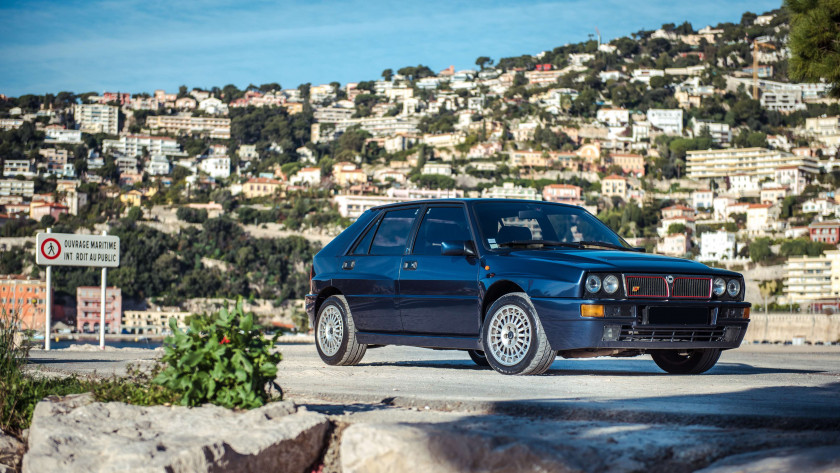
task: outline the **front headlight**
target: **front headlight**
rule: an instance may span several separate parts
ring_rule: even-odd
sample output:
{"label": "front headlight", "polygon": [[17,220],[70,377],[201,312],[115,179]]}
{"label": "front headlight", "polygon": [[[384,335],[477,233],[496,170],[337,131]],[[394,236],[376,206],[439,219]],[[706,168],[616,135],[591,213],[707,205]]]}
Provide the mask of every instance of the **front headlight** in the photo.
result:
{"label": "front headlight", "polygon": [[603,281],[603,285],[604,291],[609,294],[613,294],[617,291],[619,287],[619,283],[618,278],[614,275],[608,275]]}
{"label": "front headlight", "polygon": [[596,293],[600,290],[601,286],[601,281],[599,277],[594,275],[591,275],[587,277],[585,284],[586,290],[590,293]]}
{"label": "front headlight", "polygon": [[727,292],[730,297],[735,297],[739,294],[741,289],[741,283],[737,280],[733,279],[728,281],[727,286]]}
{"label": "front headlight", "polygon": [[715,278],[713,285],[713,291],[714,295],[718,296],[722,296],[726,290],[726,282],[721,278]]}

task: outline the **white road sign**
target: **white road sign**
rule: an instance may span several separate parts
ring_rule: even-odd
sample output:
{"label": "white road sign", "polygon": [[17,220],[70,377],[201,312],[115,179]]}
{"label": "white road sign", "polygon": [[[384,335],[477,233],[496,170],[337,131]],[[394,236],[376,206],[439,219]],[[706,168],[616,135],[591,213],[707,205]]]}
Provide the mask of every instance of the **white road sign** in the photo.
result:
{"label": "white road sign", "polygon": [[107,267],[118,267],[120,256],[120,237],[107,235],[86,235],[51,233],[38,233],[36,241],[36,263],[40,265],[57,266]]}

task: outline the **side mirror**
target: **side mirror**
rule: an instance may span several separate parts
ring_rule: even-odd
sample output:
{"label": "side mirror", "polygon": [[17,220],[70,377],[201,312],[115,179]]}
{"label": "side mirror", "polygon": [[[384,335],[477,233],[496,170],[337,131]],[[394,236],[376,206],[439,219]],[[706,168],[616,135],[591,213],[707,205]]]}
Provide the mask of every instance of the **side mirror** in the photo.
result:
{"label": "side mirror", "polygon": [[469,241],[443,241],[441,244],[441,255],[448,256],[476,256],[476,251],[473,242],[468,240]]}

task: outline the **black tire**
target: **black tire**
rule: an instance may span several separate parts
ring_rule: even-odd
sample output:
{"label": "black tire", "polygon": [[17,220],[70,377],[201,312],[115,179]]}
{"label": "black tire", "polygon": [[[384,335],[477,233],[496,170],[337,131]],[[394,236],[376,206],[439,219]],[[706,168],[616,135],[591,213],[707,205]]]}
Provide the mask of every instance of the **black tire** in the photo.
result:
{"label": "black tire", "polygon": [[[487,361],[492,368],[500,373],[508,375],[535,375],[545,373],[557,355],[550,346],[536,311],[526,293],[511,293],[498,298],[486,312],[482,326],[482,343]],[[506,314],[522,324],[515,335],[512,330],[508,330],[509,337],[504,332],[506,325],[498,323],[505,319]],[[505,342],[516,346],[510,349],[517,352],[508,359],[502,359],[505,355],[504,348]]]}
{"label": "black tire", "polygon": [[468,350],[468,353],[473,362],[477,365],[483,367],[490,367],[490,365],[484,352],[480,350]]}
{"label": "black tire", "polygon": [[[358,364],[366,352],[366,346],[357,342],[354,322],[345,298],[337,295],[326,299],[319,309],[315,322],[315,344],[319,355],[324,362],[330,365],[346,366]],[[323,338],[321,333],[330,333],[334,338]],[[323,318],[325,322],[323,328],[321,322]],[[341,333],[337,334],[339,327]]]}
{"label": "black tire", "polygon": [[721,349],[698,349],[696,350],[683,351],[677,350],[662,350],[652,351],[651,355],[655,363],[663,370],[672,374],[698,374],[706,372],[714,366],[718,360],[721,354]]}

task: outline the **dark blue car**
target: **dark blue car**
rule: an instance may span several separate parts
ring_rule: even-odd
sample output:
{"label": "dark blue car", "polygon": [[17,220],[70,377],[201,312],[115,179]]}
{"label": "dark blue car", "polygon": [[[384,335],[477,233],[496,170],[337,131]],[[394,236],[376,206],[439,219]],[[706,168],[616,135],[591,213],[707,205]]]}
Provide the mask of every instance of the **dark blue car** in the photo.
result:
{"label": "dark blue car", "polygon": [[539,374],[545,372],[557,355],[569,358],[650,354],[658,366],[670,373],[702,373],[714,366],[723,350],[738,347],[746,332],[751,304],[744,302],[744,278],[738,273],[712,268],[690,260],[647,254],[631,246],[586,210],[575,206],[533,201],[486,199],[449,199],[393,204],[370,209],[315,256],[306,308],[315,331],[317,352],[328,365],[353,365],[360,361],[369,346],[397,345],[466,350],[474,361],[504,374]]}

